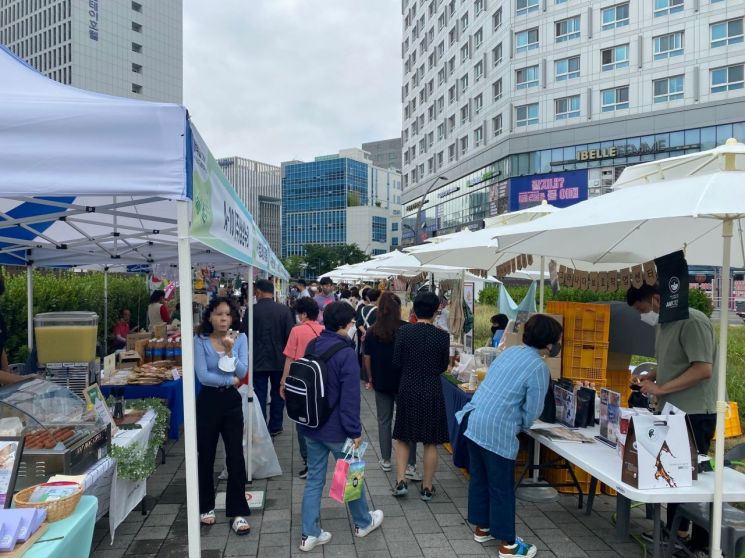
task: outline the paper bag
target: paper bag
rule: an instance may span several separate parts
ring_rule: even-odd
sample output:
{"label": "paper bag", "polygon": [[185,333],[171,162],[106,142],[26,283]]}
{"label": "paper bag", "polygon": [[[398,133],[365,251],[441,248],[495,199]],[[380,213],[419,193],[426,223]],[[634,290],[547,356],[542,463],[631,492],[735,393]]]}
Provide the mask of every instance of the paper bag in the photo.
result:
{"label": "paper bag", "polygon": [[670,488],[690,486],[697,477],[697,451],[690,424],[684,415],[635,415],[631,419],[623,450],[622,469],[621,477],[623,482],[639,489]]}
{"label": "paper bag", "polygon": [[364,479],[364,473],[365,465],[364,461],[354,460],[350,457],[345,457],[336,461],[336,463],[329,494],[331,498],[341,503],[344,503],[358,499],[362,496],[362,490]]}

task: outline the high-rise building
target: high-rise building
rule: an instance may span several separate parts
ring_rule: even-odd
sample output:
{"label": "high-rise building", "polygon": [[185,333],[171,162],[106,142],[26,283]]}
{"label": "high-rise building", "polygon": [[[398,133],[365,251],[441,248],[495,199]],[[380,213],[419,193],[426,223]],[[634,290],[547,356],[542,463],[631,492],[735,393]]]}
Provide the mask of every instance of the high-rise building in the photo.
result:
{"label": "high-rise building", "polygon": [[355,243],[367,254],[382,254],[398,246],[401,238],[401,177],[399,172],[391,168],[380,168],[373,165],[368,153],[359,149],[346,149],[334,155],[317,157],[311,162],[292,161],[282,163],[282,257],[304,254],[304,245],[317,244],[329,246]]}
{"label": "high-rise building", "polygon": [[362,143],[362,150],[369,153],[373,166],[383,168],[394,168],[400,172],[402,168],[402,146],[401,137],[391,139]]}
{"label": "high-rise building", "polygon": [[282,188],[280,167],[239,157],[219,158],[218,164],[255,220],[275,254],[280,254],[282,245],[281,228],[281,220]]}
{"label": "high-rise building", "polygon": [[485,217],[537,203],[542,199],[563,206],[609,190],[625,165],[712,148],[732,136],[745,141],[745,53],[743,0],[402,0],[403,32],[403,128],[404,242],[410,242],[419,235],[444,234],[466,226],[478,227]]}
{"label": "high-rise building", "polygon": [[181,103],[183,75],[182,44],[182,0],[0,0],[0,42],[48,77],[69,85],[106,94],[155,101]]}

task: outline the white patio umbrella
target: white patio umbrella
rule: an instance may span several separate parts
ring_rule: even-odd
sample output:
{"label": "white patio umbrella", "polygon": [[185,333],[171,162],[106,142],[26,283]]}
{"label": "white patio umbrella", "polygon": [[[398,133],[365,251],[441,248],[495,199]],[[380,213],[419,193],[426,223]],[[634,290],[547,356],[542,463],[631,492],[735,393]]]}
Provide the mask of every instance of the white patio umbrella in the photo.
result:
{"label": "white patio umbrella", "polygon": [[[727,144],[713,150],[627,168],[619,180],[622,187],[611,193],[577,204],[538,221],[502,229],[497,239],[502,250],[582,259],[591,262],[625,262],[638,264],[677,250],[685,250],[687,261],[693,264],[722,266],[722,277],[729,277],[731,266],[745,267],[745,146],[729,139]],[[724,436],[725,397],[729,306],[730,290],[728,281],[723,281],[722,296],[717,394],[716,460],[714,501],[712,523],[712,556],[721,557],[721,538]],[[735,251],[731,250],[733,235],[735,239]]]}

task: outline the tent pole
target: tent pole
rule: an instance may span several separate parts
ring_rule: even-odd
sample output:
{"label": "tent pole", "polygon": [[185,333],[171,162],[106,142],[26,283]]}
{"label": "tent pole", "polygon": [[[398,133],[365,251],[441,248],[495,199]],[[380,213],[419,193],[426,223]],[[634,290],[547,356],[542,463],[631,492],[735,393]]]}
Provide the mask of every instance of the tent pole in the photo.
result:
{"label": "tent pole", "polygon": [[190,201],[180,199],[177,204],[179,291],[181,310],[182,354],[184,416],[184,425],[187,502],[188,558],[199,558],[201,554],[198,491],[196,419],[193,326],[193,297],[191,271],[191,253],[189,223]]}
{"label": "tent pole", "polygon": [[249,265],[248,269],[247,310],[248,365],[248,373],[249,377],[248,386],[249,390],[248,397],[249,406],[248,427],[244,433],[246,449],[245,457],[247,478],[248,482],[252,482],[253,478],[252,463],[252,456],[253,452],[252,443],[252,439],[253,421],[255,413],[254,404],[254,371],[253,367],[254,345],[254,327],[253,323],[254,307],[253,299],[254,295],[254,267]]}
{"label": "tent pole", "polygon": [[545,281],[544,277],[545,271],[545,256],[540,256],[540,280],[539,303],[539,312],[542,313],[544,312],[544,299]]}
{"label": "tent pole", "polygon": [[103,329],[103,354],[106,355],[108,354],[108,345],[107,341],[108,335],[108,270],[109,270],[108,266],[104,266],[103,275],[104,306],[103,321],[104,326]]}
{"label": "tent pole", "polygon": [[29,265],[26,267],[27,281],[27,342],[29,353],[34,349],[34,340],[33,317],[33,265]]}
{"label": "tent pole", "polygon": [[717,401],[716,408],[717,413],[715,451],[715,483],[712,518],[711,541],[711,558],[721,558],[721,536],[723,496],[725,412],[729,409],[726,400],[726,382],[730,285],[729,279],[730,273],[731,243],[733,232],[733,219],[724,219],[722,227],[723,249],[722,279],[720,314],[720,334],[718,364]]}

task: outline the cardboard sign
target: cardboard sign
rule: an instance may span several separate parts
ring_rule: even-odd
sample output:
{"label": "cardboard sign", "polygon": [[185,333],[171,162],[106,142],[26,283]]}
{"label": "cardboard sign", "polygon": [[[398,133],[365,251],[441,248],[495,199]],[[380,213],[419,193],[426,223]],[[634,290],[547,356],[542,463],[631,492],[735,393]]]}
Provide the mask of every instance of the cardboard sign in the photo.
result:
{"label": "cardboard sign", "polygon": [[644,283],[644,276],[643,269],[641,265],[635,265],[637,266],[632,266],[631,271],[631,284],[636,288],[640,288]]}
{"label": "cardboard sign", "polygon": [[608,272],[599,272],[598,275],[597,286],[598,286],[597,290],[601,293],[607,292],[608,288]]}
{"label": "cardboard sign", "polygon": [[697,477],[697,451],[690,424],[684,415],[637,415],[632,417],[624,446],[621,477],[623,482],[639,489],[670,488],[690,486]]}
{"label": "cardboard sign", "polygon": [[102,382],[105,383],[107,379],[111,377],[114,373],[116,369],[117,354],[115,352],[104,357],[102,376]]}
{"label": "cardboard sign", "polygon": [[533,255],[528,253],[527,258],[528,265],[533,265],[533,260],[534,262]]}
{"label": "cardboard sign", "polygon": [[608,276],[607,289],[608,292],[615,292],[618,288],[618,271],[612,271],[608,272]]}
{"label": "cardboard sign", "polygon": [[645,283],[650,286],[654,286],[657,281],[656,263],[652,260],[643,264],[644,280]]}
{"label": "cardboard sign", "polygon": [[589,275],[589,290],[593,292],[597,292],[598,290],[598,272],[590,272]]}
{"label": "cardboard sign", "polygon": [[574,269],[573,272],[573,280],[572,284],[573,288],[578,289],[581,287],[580,274],[582,273],[578,270]]}
{"label": "cardboard sign", "polygon": [[629,269],[625,268],[620,271],[620,290],[626,291],[630,288],[631,284],[631,277]]}
{"label": "cardboard sign", "polygon": [[589,280],[589,273],[584,271],[580,271],[582,272],[577,272],[579,273],[580,285],[580,289],[583,290],[588,290]]}
{"label": "cardboard sign", "polygon": [[565,286],[566,267],[562,265],[559,266],[558,277],[559,285],[561,286]]}

